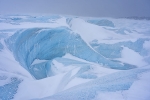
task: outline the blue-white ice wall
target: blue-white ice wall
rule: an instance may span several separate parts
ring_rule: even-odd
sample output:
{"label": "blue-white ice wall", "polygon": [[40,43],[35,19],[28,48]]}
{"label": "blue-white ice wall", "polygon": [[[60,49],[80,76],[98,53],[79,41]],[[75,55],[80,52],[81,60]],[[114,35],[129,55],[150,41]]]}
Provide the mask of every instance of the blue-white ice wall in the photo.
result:
{"label": "blue-white ice wall", "polygon": [[[87,45],[82,39],[79,35],[73,32],[69,29],[66,27],[59,27],[57,28],[48,29],[46,28],[34,28],[25,30],[21,30],[16,33],[8,39],[5,41],[9,48],[13,53],[17,61],[19,61],[21,65],[29,71],[35,78],[39,79],[47,77],[47,72],[49,72],[50,66],[50,61],[55,58],[60,57],[61,57],[67,53],[69,53],[75,56],[91,62],[93,62],[101,64],[107,67],[119,69],[127,69],[123,67],[125,66],[116,62],[110,61],[106,58],[101,55],[101,54],[96,52]],[[32,64],[35,59],[45,60],[49,60],[47,62],[34,65],[32,65]],[[38,72],[37,70],[38,68]]]}

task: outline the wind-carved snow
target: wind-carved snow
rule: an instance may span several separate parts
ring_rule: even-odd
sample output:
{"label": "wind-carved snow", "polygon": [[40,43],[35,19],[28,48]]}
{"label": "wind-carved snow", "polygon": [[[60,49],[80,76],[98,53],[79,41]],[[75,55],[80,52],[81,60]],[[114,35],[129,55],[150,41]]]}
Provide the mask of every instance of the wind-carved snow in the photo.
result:
{"label": "wind-carved snow", "polygon": [[[121,53],[121,58],[119,59],[118,60],[122,62],[126,62],[126,63],[138,66],[142,67],[140,66],[145,66],[149,64],[144,61],[144,57],[141,56],[136,52],[126,47],[123,47],[123,49]],[[132,55],[131,56],[131,54],[132,54]]]}
{"label": "wind-carved snow", "polygon": [[[112,99],[113,100],[125,100],[123,99],[132,100],[149,100],[149,81],[150,69],[150,50],[149,52],[150,39],[149,32],[150,32],[148,20],[112,19],[114,18],[83,18],[70,16],[70,17],[56,15],[48,16],[26,16],[28,15],[20,16],[4,16],[0,15],[0,79],[0,99],[5,100],[13,99],[18,100],[24,99],[29,100],[33,99],[38,100],[97,100],[101,99],[106,100]],[[140,94],[140,99],[136,96]]]}
{"label": "wind-carved snow", "polygon": [[150,44],[149,46],[150,42],[150,41],[145,41],[143,45],[143,49],[144,48],[148,50],[150,50]]}

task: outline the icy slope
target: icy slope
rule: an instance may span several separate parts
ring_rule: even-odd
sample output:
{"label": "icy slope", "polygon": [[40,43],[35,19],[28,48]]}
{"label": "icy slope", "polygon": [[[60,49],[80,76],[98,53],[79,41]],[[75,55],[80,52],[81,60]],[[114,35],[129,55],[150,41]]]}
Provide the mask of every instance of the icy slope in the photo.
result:
{"label": "icy slope", "polygon": [[[50,100],[48,99],[57,100],[88,100],[86,99],[90,100],[94,98],[95,98],[95,97],[98,91],[99,92],[101,93],[106,92],[112,92],[127,90],[129,89],[133,82],[134,81],[137,79],[137,73],[140,73],[144,71],[145,70],[131,70],[129,71],[116,73],[104,76],[105,77],[95,79],[95,80],[79,85],[76,86],[67,90],[54,95],[50,97],[44,98],[44,100]],[[145,71],[147,70],[146,68]]]}
{"label": "icy slope", "polygon": [[61,16],[57,15],[45,16],[32,16],[26,15],[22,16],[16,15],[0,15],[0,99],[5,100],[11,100],[9,99],[19,100],[92,100],[149,100],[150,88],[149,84],[150,80],[149,76],[150,74],[150,35],[149,20],[136,20],[124,19],[102,18],[88,18],[69,16]]}

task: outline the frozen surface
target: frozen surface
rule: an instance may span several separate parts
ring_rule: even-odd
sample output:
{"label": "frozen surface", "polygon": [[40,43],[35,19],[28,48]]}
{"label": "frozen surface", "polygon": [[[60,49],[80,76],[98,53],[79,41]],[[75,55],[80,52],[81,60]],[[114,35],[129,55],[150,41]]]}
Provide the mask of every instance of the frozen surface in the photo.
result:
{"label": "frozen surface", "polygon": [[[32,74],[35,78],[40,79],[48,76],[47,73],[48,72],[52,70],[49,70],[50,65],[51,67],[50,61],[57,57],[61,57],[68,53],[77,57],[88,61],[97,63],[104,66],[105,67],[107,67],[115,69],[129,69],[133,67],[134,66],[127,66],[123,64],[117,63],[119,62],[114,62],[106,58],[102,55],[90,47],[89,46],[80,36],[72,31],[66,27],[56,27],[58,28],[49,29],[33,28],[25,30],[19,31],[13,35],[8,39],[5,41],[7,44],[9,48],[13,53],[17,61]],[[35,59],[40,59],[41,61],[46,60],[48,60],[46,62],[35,64]]]}
{"label": "frozen surface", "polygon": [[[140,67],[148,65],[144,60],[144,57],[143,57],[136,52],[126,47],[123,47],[123,49],[121,53],[121,58],[117,60],[121,60],[119,61],[124,62],[134,65],[135,65]],[[133,55],[130,55],[131,54]]]}
{"label": "frozen surface", "polygon": [[148,55],[149,51],[149,38],[139,38],[139,39],[133,42],[131,41],[120,42],[112,44],[101,43],[97,43],[97,40],[95,40],[90,43],[93,48],[98,52],[99,52],[103,55],[108,58],[117,58],[121,57],[121,51],[123,50],[123,46],[127,47],[135,51],[136,52],[138,52],[141,56],[145,56]]}
{"label": "frozen surface", "polygon": [[87,22],[100,26],[106,26],[111,27],[115,27],[114,23],[111,21],[106,19],[103,19],[99,20],[88,20]]}
{"label": "frozen surface", "polygon": [[0,50],[4,49],[3,48],[3,46],[0,42]]}
{"label": "frozen surface", "polygon": [[150,20],[145,20],[117,19],[111,18],[90,18],[69,16],[51,15],[36,16],[24,15],[0,15],[0,100],[11,100],[9,99],[18,100],[149,100],[150,96],[150,77],[150,26]]}

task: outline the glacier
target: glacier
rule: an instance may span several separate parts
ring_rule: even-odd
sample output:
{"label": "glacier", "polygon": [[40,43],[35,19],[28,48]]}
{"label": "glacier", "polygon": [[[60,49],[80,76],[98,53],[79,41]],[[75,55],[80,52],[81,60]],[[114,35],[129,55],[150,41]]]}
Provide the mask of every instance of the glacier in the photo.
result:
{"label": "glacier", "polygon": [[[150,78],[148,77],[150,74],[150,39],[149,30],[150,20],[143,20],[106,18],[89,18],[72,16],[52,15],[35,16],[31,15],[0,15],[0,86],[0,99],[3,100],[43,100],[108,100],[149,100],[150,86],[149,87]],[[138,98],[137,94],[142,95]]]}

